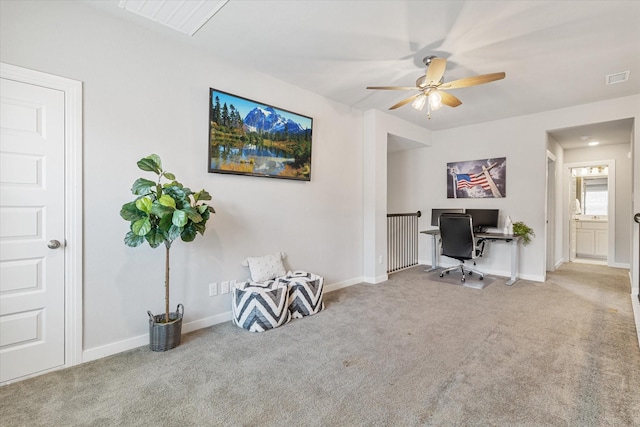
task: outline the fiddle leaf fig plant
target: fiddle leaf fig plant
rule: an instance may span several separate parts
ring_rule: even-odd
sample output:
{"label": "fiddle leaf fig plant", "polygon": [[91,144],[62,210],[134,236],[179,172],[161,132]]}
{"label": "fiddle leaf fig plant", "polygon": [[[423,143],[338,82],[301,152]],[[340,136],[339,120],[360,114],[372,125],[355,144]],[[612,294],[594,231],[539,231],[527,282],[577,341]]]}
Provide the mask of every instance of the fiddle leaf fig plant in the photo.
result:
{"label": "fiddle leaf fig plant", "polygon": [[513,222],[513,234],[517,236],[521,236],[523,241],[523,245],[527,245],[531,241],[531,237],[535,236],[534,230],[522,222]]}
{"label": "fiddle leaf fig plant", "polygon": [[162,169],[162,163],[159,155],[153,154],[142,159],[137,162],[139,169],[156,174],[158,180],[154,181],[144,178],[138,178],[133,184],[131,191],[137,198],[123,205],[120,211],[120,216],[130,223],[130,230],[123,239],[126,246],[135,247],[142,245],[146,241],[153,249],[163,244],[166,250],[165,283],[165,322],[169,322],[169,252],[173,241],[179,237],[182,241],[189,242],[193,241],[198,234],[204,234],[207,221],[215,210],[205,202],[212,199],[211,195],[205,190],[194,192],[177,181],[174,174]]}

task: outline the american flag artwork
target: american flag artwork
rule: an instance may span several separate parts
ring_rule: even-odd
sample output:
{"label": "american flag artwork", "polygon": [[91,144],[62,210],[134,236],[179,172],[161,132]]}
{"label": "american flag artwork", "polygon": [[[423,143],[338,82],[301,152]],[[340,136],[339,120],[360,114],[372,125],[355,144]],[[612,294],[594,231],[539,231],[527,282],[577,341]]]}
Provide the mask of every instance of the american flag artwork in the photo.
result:
{"label": "american flag artwork", "polygon": [[484,189],[488,190],[491,188],[486,177],[482,174],[457,174],[457,189],[470,188],[476,186],[480,186]]}
{"label": "american flag artwork", "polygon": [[506,157],[495,158],[461,162],[447,163],[447,198],[499,198],[506,197]]}

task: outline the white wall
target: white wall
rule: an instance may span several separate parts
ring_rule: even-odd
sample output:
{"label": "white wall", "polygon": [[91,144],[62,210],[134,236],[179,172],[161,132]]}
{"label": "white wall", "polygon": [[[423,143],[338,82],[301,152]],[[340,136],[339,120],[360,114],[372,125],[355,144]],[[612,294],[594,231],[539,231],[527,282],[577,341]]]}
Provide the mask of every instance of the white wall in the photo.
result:
{"label": "white wall", "polygon": [[[426,211],[432,208],[460,207],[497,208],[501,211],[500,222],[508,215],[515,221],[523,221],[535,230],[536,236],[530,244],[520,251],[520,277],[528,279],[542,281],[545,277],[546,264],[545,259],[545,217],[546,201],[545,188],[546,152],[548,144],[546,131],[631,117],[640,118],[640,95],[628,97],[524,116],[434,132],[432,147],[402,152],[394,154],[394,167],[405,171],[424,186],[415,189],[407,197]],[[446,163],[450,162],[490,158],[507,157],[506,197],[498,199],[446,199]],[[509,272],[509,254],[507,245],[492,244],[479,264],[479,268],[489,273],[507,276]],[[419,251],[421,262],[430,263],[431,255],[431,243],[428,236],[421,239]],[[567,162],[566,158],[558,158],[557,163]],[[390,188],[390,192],[399,190]]]}
{"label": "white wall", "polygon": [[[630,150],[630,143],[622,144],[608,145],[578,149],[564,150],[564,163],[576,163],[609,160],[615,160],[615,240],[614,259],[612,264],[629,267],[631,257],[632,203],[632,161],[629,156]],[[565,166],[562,176],[564,188],[568,193],[570,183],[563,179],[567,176]],[[567,246],[564,251],[565,260],[568,256],[568,242],[565,242]]]}
{"label": "white wall", "polygon": [[[0,61],[84,82],[84,342],[86,360],[147,342],[147,309],[157,313],[163,311],[164,250],[126,247],[122,241],[129,225],[118,216],[121,205],[133,199],[129,191],[134,180],[145,173],[136,169],[136,161],[153,152],[161,156],[165,167],[192,189],[206,188],[212,195],[217,214],[209,221],[207,232],[190,244],[176,241],[171,251],[172,307],[181,302],[185,305],[185,324],[204,326],[229,318],[230,295],[208,297],[208,283],[247,278],[249,270],[239,264],[244,257],[279,251],[288,252],[287,267],[312,271],[325,276],[327,285],[341,285],[362,280],[362,218],[363,214],[362,113],[251,70],[238,69],[159,35],[152,36],[130,23],[103,14],[80,2],[3,2],[0,17]],[[208,98],[210,86],[313,117],[312,182],[305,182],[207,173]]]}
{"label": "white wall", "polygon": [[363,189],[364,211],[363,223],[364,231],[364,257],[363,262],[364,280],[370,283],[379,283],[387,280],[387,247],[386,214],[389,213],[387,205],[387,193],[396,190],[395,188],[388,189],[387,152],[389,135],[419,144],[430,145],[433,132],[396,118],[388,114],[375,110],[370,110],[364,113],[364,184]]}

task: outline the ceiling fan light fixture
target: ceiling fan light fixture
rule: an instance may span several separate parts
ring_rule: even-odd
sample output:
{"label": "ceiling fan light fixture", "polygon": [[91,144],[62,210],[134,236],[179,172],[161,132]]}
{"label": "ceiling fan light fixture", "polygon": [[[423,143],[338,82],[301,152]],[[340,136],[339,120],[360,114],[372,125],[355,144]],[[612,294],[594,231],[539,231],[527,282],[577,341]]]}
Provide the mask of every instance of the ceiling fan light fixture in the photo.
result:
{"label": "ceiling fan light fixture", "polygon": [[429,56],[424,58],[424,62],[427,67],[426,73],[418,77],[415,86],[367,86],[367,89],[380,90],[395,90],[412,91],[416,90],[419,92],[403,99],[390,107],[389,110],[394,110],[405,105],[410,104],[415,110],[422,110],[427,105],[427,115],[429,118],[432,111],[439,110],[443,104],[453,108],[460,106],[462,103],[457,97],[448,93],[447,89],[456,89],[479,85],[503,79],[507,76],[505,72],[500,72],[463,78],[444,83],[444,75],[447,63],[446,59]]}
{"label": "ceiling fan light fixture", "polygon": [[442,106],[442,98],[439,92],[437,91],[432,91],[429,95],[429,104],[432,111],[439,110]]}
{"label": "ceiling fan light fixture", "polygon": [[423,94],[419,94],[414,100],[411,105],[415,110],[421,111],[424,107],[426,103],[428,97]]}

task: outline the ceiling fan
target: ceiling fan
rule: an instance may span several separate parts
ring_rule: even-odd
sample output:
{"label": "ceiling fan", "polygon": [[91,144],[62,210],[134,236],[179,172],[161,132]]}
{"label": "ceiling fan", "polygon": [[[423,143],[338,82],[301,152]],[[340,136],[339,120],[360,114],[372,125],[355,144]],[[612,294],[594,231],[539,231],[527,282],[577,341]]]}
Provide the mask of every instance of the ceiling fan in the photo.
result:
{"label": "ceiling fan", "polygon": [[456,107],[463,104],[458,98],[444,91],[444,89],[455,89],[473,86],[482,84],[505,78],[506,74],[502,72],[481,75],[465,78],[444,83],[444,74],[447,62],[446,59],[440,58],[433,56],[426,56],[423,61],[427,67],[426,74],[417,78],[415,86],[370,86],[366,89],[383,90],[415,90],[419,92],[391,106],[388,110],[393,110],[409,103],[417,110],[422,110],[426,104],[428,107],[428,117],[430,118],[430,112],[439,109],[443,104],[452,107]]}

